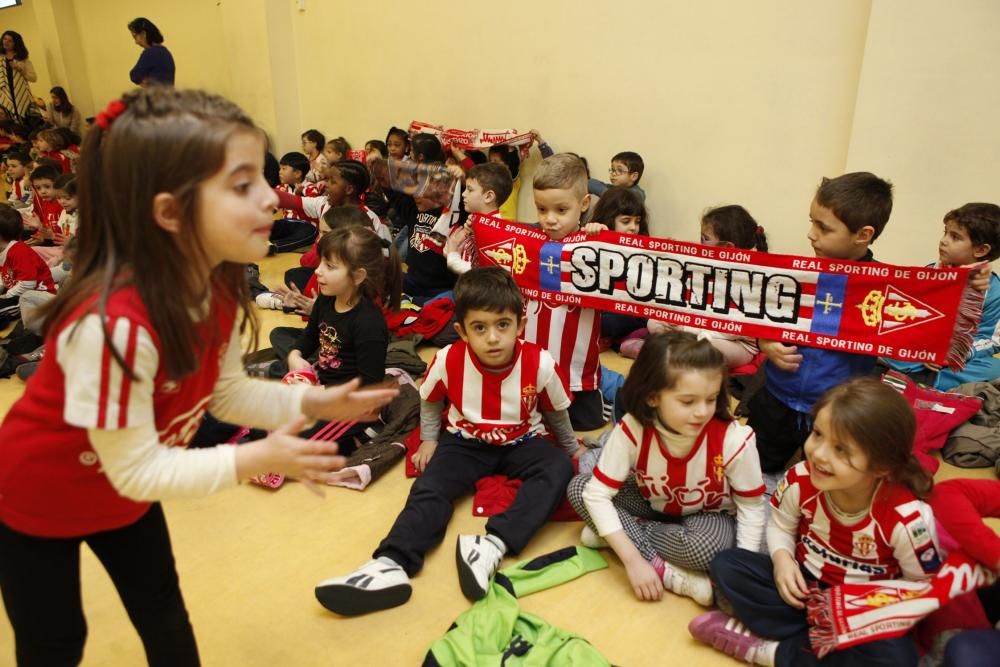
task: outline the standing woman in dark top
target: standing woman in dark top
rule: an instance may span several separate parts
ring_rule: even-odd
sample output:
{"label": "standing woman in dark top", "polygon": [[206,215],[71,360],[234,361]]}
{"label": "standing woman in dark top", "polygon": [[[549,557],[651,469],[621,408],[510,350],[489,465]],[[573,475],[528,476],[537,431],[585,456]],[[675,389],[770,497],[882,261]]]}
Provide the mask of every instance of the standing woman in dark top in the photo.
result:
{"label": "standing woman in dark top", "polygon": [[154,83],[169,85],[174,85],[175,73],[175,66],[173,58],[168,49],[162,44],[164,40],[163,36],[157,27],[148,19],[140,17],[133,20],[127,26],[136,44],[140,46],[143,50],[136,64],[130,72],[130,78],[133,83],[142,86]]}
{"label": "standing woman in dark top", "polygon": [[0,72],[0,103],[12,119],[20,123],[34,127],[40,123],[40,111],[36,108],[28,83],[37,81],[37,76],[32,64],[28,57],[28,51],[20,34],[9,30],[0,35],[0,47],[4,52],[3,68]]}

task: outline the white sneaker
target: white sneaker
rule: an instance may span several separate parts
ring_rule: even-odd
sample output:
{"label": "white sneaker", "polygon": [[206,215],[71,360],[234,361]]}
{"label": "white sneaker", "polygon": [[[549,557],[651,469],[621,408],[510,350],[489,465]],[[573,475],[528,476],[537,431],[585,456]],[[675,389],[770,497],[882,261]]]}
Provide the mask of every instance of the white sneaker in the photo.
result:
{"label": "white sneaker", "polygon": [[283,309],[283,300],[279,295],[273,292],[264,292],[257,295],[255,299],[258,306],[265,309],[270,309],[279,310]]}
{"label": "white sneaker", "polygon": [[315,588],[316,598],[326,609],[345,616],[353,616],[391,608],[403,604],[409,600],[412,590],[408,576],[398,564],[389,564],[382,560],[375,559],[366,563],[353,572],[345,576],[332,578],[321,582]]}
{"label": "white sneaker", "polygon": [[605,548],[609,546],[607,541],[588,526],[586,524],[581,531],[580,540],[584,546],[595,549]]}
{"label": "white sneaker", "polygon": [[493,541],[484,535],[459,535],[456,546],[456,561],[461,589],[466,598],[474,602],[485,597],[487,590],[494,575],[497,571],[504,554]]}
{"label": "white sneaker", "polygon": [[707,573],[692,571],[664,561],[665,567],[663,581],[665,588],[678,595],[691,598],[699,604],[707,607],[712,605],[714,601],[714,593],[710,578]]}

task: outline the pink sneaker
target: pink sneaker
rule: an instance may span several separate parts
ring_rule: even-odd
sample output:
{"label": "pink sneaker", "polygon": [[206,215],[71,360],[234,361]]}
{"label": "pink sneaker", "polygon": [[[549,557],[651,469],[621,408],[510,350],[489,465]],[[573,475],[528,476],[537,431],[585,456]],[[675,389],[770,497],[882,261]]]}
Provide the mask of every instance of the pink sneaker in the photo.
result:
{"label": "pink sneaker", "polygon": [[319,385],[318,377],[315,371],[311,366],[300,370],[287,372],[281,381],[286,384],[307,384],[317,386]]}
{"label": "pink sneaker", "polygon": [[736,659],[751,662],[759,650],[763,648],[764,641],[752,633],[738,620],[720,611],[711,611],[698,616],[689,623],[688,630],[693,637]]}
{"label": "pink sneaker", "polygon": [[253,483],[266,488],[273,489],[277,489],[282,486],[286,478],[283,474],[270,472],[262,474],[255,477],[250,480]]}

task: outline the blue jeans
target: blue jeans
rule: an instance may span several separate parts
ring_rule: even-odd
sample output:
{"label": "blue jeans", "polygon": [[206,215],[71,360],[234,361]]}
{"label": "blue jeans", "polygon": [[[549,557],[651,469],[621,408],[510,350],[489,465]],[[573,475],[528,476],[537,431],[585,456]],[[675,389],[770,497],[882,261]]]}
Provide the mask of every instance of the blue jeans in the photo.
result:
{"label": "blue jeans", "polygon": [[[729,549],[718,554],[711,563],[710,574],[717,590],[731,604],[735,617],[761,638],[780,641],[775,662],[778,667],[793,666],[828,665],[837,667],[858,666],[908,667],[917,665],[918,656],[915,644],[910,636],[874,641],[831,652],[822,661],[815,657],[810,648],[806,611],[793,608],[782,599],[777,590],[770,556],[741,549]],[[804,573],[808,582],[812,577]]]}

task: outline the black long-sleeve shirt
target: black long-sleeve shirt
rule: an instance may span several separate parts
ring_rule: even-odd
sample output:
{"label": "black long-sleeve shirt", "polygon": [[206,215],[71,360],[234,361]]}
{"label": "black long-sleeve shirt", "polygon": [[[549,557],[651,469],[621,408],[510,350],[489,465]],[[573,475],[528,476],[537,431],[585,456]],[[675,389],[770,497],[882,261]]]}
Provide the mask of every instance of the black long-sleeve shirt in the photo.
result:
{"label": "black long-sleeve shirt", "polygon": [[348,312],[340,313],[335,310],[335,298],[319,295],[313,308],[308,324],[291,349],[298,350],[305,359],[319,348],[318,360],[314,367],[322,385],[342,384],[357,376],[361,377],[363,385],[381,382],[384,378],[386,354],[389,334],[383,313],[375,303],[364,297]]}

